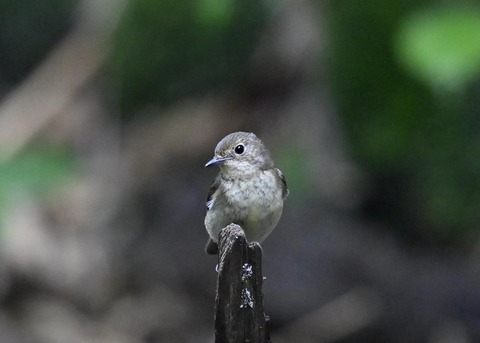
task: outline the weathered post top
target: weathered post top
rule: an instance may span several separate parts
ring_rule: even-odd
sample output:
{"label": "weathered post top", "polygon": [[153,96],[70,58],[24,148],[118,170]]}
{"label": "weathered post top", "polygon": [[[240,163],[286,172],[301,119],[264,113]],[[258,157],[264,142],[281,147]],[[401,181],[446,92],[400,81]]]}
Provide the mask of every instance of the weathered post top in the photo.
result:
{"label": "weathered post top", "polygon": [[219,238],[219,263],[216,298],[215,331],[215,343],[222,343],[266,343],[270,342],[263,306],[262,286],[263,282],[262,269],[262,249],[258,243],[248,243],[242,228],[234,223],[221,230]]}

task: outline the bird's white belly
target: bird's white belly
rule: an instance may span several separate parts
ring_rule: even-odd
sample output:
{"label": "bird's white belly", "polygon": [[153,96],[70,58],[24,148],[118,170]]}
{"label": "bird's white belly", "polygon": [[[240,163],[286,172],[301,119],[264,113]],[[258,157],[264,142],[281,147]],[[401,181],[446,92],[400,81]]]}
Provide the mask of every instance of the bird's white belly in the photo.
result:
{"label": "bird's white belly", "polygon": [[279,221],[283,207],[282,189],[278,186],[274,175],[269,172],[260,172],[258,176],[252,179],[246,180],[233,180],[230,182],[224,182],[222,190],[225,196],[223,201],[217,200],[213,203],[211,209],[207,212],[207,216],[205,222],[207,229],[214,240],[218,241],[218,235],[220,230],[231,223],[235,223],[241,226],[244,230],[248,241],[255,241],[261,243],[271,232]]}

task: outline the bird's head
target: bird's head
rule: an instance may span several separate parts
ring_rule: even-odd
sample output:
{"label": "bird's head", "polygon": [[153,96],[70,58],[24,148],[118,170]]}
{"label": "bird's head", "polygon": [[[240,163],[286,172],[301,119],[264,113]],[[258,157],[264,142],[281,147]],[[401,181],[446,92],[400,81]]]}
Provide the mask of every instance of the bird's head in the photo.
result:
{"label": "bird's head", "polygon": [[273,167],[273,161],[269,152],[261,140],[255,134],[246,132],[235,132],[224,137],[216,146],[214,156],[205,166],[219,165],[222,171],[229,172],[238,172],[247,173],[259,170],[269,169]]}

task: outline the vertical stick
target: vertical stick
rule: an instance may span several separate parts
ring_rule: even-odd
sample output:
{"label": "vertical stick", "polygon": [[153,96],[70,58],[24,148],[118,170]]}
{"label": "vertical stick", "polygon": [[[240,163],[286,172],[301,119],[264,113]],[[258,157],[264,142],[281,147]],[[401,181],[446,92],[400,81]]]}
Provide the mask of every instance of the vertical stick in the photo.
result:
{"label": "vertical stick", "polygon": [[263,306],[262,286],[263,282],[262,269],[262,250],[258,243],[247,243],[243,229],[234,223],[221,230],[219,242],[219,267],[217,284],[215,326],[215,343],[243,343],[247,342],[256,343],[270,343]]}

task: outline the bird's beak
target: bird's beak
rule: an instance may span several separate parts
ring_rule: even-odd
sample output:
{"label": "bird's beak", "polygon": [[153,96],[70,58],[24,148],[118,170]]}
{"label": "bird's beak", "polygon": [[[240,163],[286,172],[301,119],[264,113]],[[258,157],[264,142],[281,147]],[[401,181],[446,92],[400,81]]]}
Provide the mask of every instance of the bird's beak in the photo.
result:
{"label": "bird's beak", "polygon": [[215,157],[206,163],[205,167],[207,167],[218,164],[224,163],[226,161],[232,159],[229,157],[222,158],[218,157]]}

